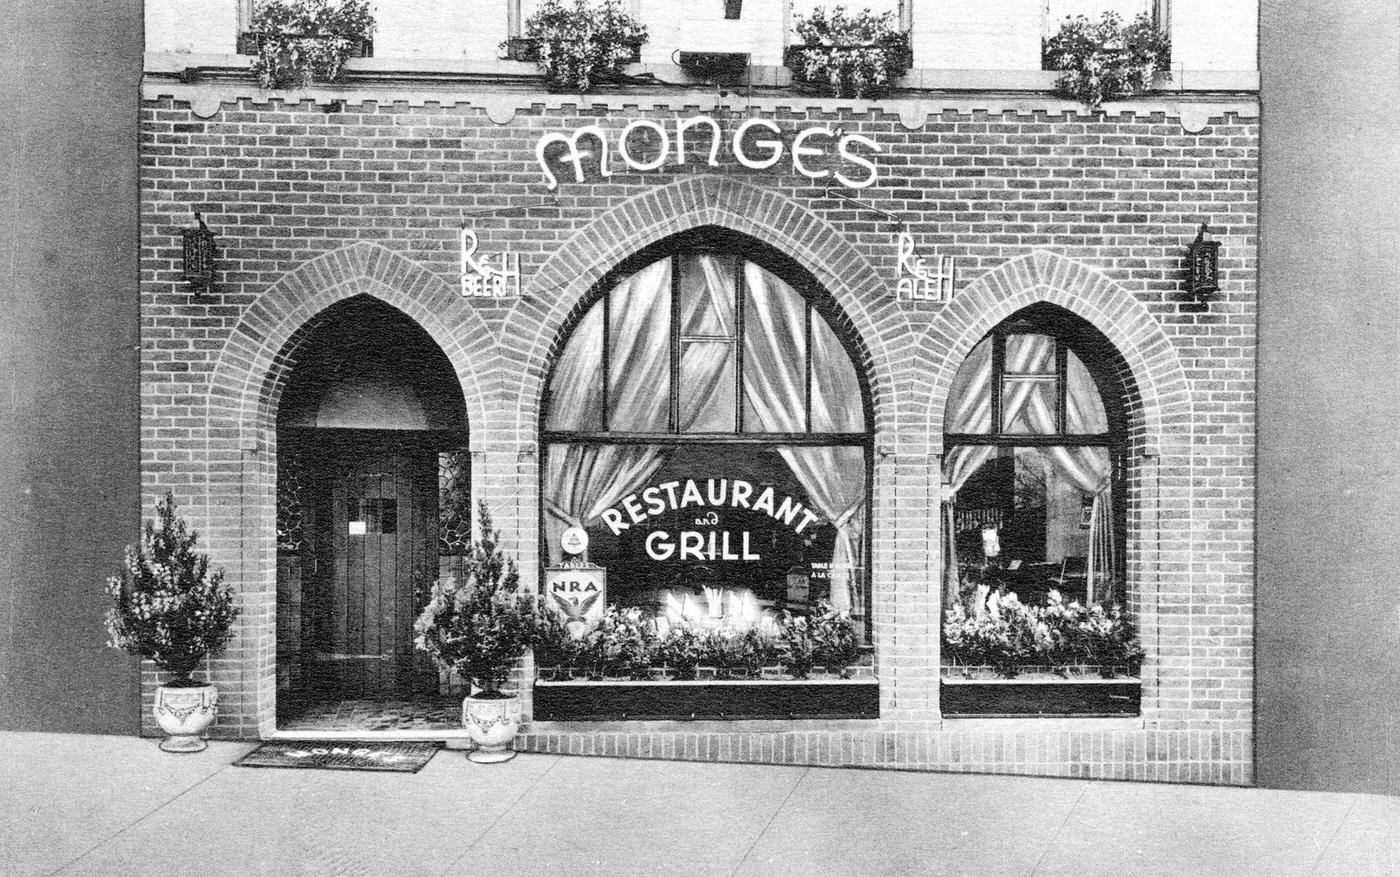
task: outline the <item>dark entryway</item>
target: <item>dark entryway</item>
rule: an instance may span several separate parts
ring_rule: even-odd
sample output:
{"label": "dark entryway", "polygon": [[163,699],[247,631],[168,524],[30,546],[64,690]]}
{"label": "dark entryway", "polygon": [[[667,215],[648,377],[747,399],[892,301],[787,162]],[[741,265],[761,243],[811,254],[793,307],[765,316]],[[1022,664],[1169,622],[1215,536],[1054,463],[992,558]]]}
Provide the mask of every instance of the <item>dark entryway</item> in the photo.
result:
{"label": "dark entryway", "polygon": [[440,684],[437,670],[413,645],[413,624],[439,567],[446,535],[459,529],[467,495],[465,410],[455,372],[429,336],[405,315],[375,299],[360,297],[333,307],[318,318],[300,348],[278,414],[278,648],[279,724],[350,701],[381,705],[436,698]]}

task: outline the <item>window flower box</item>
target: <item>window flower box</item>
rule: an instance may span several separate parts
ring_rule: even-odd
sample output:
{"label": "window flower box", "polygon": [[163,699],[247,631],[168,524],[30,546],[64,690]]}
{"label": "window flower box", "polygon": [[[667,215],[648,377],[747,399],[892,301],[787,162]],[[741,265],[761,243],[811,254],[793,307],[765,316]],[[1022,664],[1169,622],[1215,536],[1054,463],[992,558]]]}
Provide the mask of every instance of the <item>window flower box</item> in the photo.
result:
{"label": "window flower box", "polygon": [[628,682],[537,682],[533,692],[533,721],[557,721],[805,719],[873,719],[879,716],[879,690],[876,682],[859,680],[789,681],[759,680]]}
{"label": "window flower box", "polygon": [[941,713],[946,717],[1068,717],[1135,716],[1140,714],[1141,696],[1141,680],[1134,676],[1075,675],[1065,676],[1039,671],[1011,678],[969,671],[986,668],[945,667],[940,692]]}

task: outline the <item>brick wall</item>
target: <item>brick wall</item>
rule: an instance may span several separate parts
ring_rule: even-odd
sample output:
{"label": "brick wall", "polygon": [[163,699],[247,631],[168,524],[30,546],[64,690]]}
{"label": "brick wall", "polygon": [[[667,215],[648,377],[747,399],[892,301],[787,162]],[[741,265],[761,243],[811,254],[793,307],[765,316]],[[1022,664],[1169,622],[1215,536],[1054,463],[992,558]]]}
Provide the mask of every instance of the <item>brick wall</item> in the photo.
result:
{"label": "brick wall", "polygon": [[[276,596],[274,525],[276,405],[308,323],[333,302],[369,293],[404,311],[441,346],[461,378],[470,426],[474,492],[491,504],[529,582],[538,576],[538,415],[543,378],[567,328],[604,272],[640,247],[696,225],[726,225],[791,255],[825,286],[872,385],[876,434],[872,563],[881,720],[865,724],[756,730],[729,725],[532,727],[522,744],[549,751],[985,770],[1244,783],[1251,779],[1256,126],[1250,104],[1189,112],[1190,126],[1158,106],[1105,117],[1011,105],[990,109],[898,100],[880,108],[842,102],[755,101],[755,110],[789,132],[809,123],[837,125],[880,142],[880,180],[852,202],[779,165],[763,172],[741,168],[722,149],[719,169],[696,163],[638,174],[614,162],[614,175],[545,192],[533,150],[539,135],[593,123],[615,133],[638,116],[667,121],[700,113],[697,96],[598,99],[580,108],[572,98],[513,95],[346,102],[210,99],[209,92],[148,84],[142,119],[143,474],[148,503],[169,486],[238,591],[245,612],[232,648],[210,668],[224,695],[217,734],[250,738],[274,731]],[[1034,301],[1050,301],[1088,320],[1118,347],[1130,388],[1129,591],[1147,650],[1141,720],[942,721],[938,709],[938,505],[943,404],[953,375],[971,345],[1002,318]],[[955,255],[961,267],[953,303],[896,302],[895,227],[887,214],[904,216],[921,252]],[[467,300],[457,295],[457,231],[466,214],[486,253],[520,253],[525,291],[519,300]],[[213,294],[195,299],[178,280],[180,231],[199,208],[220,238],[220,278]],[[1205,218],[1222,244],[1221,293],[1205,305],[1183,293],[1183,249]],[[732,132],[738,114],[710,110]]]}

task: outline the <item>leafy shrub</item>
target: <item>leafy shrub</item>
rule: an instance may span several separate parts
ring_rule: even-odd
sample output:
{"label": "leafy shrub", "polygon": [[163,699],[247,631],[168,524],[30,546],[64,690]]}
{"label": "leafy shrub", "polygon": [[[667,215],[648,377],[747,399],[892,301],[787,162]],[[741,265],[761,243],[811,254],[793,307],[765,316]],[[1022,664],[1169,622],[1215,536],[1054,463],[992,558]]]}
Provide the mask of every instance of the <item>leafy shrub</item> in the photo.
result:
{"label": "leafy shrub", "polygon": [[784,659],[791,674],[798,679],[804,679],[808,677],[815,663],[815,644],[808,618],[785,612],[779,623],[780,641],[785,650]]}
{"label": "leafy shrub", "polygon": [[1158,73],[1170,78],[1170,41],[1168,36],[1158,29],[1146,13],[1139,15],[1125,27],[1118,15],[1110,10],[1096,23],[1083,16],[1065,19],[1057,33],[1046,40],[1043,49],[1043,68],[1064,72],[1056,84],[1056,94],[1080,101],[1091,107],[1098,107],[1105,101],[1142,93],[1151,89]]}
{"label": "leafy shrub", "polygon": [[794,83],[800,87],[844,98],[877,97],[887,93],[911,63],[908,35],[896,29],[892,13],[874,14],[867,9],[857,13],[848,13],[844,6],[838,5],[828,12],[825,7],[816,7],[809,16],[798,18],[795,28],[804,44],[793,47],[788,65],[793,71]]}
{"label": "leafy shrub", "polygon": [[812,656],[815,662],[842,673],[858,657],[860,649],[854,625],[848,613],[836,610],[826,601],[818,601],[814,613],[809,620],[813,649]]}
{"label": "leafy shrub", "polygon": [[375,22],[367,0],[261,0],[255,8],[251,22],[257,45],[257,55],[252,68],[263,88],[305,87],[316,81],[329,82],[339,79],[346,61],[358,46],[373,35]]}
{"label": "leafy shrub", "polygon": [[534,642],[536,629],[533,599],[518,592],[519,576],[515,560],[499,547],[500,532],[492,529],[492,519],[484,501],[479,506],[481,540],[473,542],[466,557],[462,578],[439,579],[433,583],[428,602],[414,624],[416,647],[424,651],[443,669],[454,669],[473,680],[486,696],[498,696],[515,664]]}
{"label": "leafy shrub", "polygon": [[206,656],[219,654],[230,639],[232,624],[238,614],[231,589],[223,585],[223,570],[209,571],[209,557],[194,550],[199,535],[175,515],[176,504],[170,492],[157,502],[159,524],[146,520],[140,543],[126,546],[122,574],[108,577],[105,588],[113,603],[104,620],[111,638],[108,645],[151,660],[170,677],[170,687],[195,686],[190,676]]}
{"label": "leafy shrub", "polygon": [[674,669],[678,679],[694,679],[696,667],[705,660],[704,638],[696,631],[687,625],[672,625],[659,643],[659,657],[664,664]]}
{"label": "leafy shrub", "polygon": [[960,602],[945,612],[942,636],[945,658],[954,665],[991,666],[1004,676],[1013,677],[1025,669],[1039,668],[1057,669],[1077,665],[1097,665],[1106,676],[1122,670],[1134,675],[1138,671],[1143,654],[1134,625],[1118,604],[1106,608],[1097,603],[1086,606],[1076,601],[1066,603],[1057,591],[1050,591],[1045,606],[1038,607],[1023,605],[1013,593],[990,592],[981,611],[967,608]]}
{"label": "leafy shrub", "polygon": [[570,6],[559,0],[543,0],[524,24],[525,37],[535,43],[536,62],[546,76],[548,86],[553,90],[587,92],[601,79],[620,74],[624,65],[632,60],[634,47],[646,41],[647,29],[625,11],[617,0],[575,0]]}

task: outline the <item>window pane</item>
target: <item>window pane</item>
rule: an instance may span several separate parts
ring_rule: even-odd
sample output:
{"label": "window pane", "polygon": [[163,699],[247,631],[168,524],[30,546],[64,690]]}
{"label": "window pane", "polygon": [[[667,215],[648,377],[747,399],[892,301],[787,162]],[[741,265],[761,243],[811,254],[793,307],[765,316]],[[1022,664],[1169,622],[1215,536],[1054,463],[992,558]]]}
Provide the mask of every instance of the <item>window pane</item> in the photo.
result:
{"label": "window pane", "polygon": [[699,444],[682,446],[556,445],[548,449],[544,489],[549,557],[559,560],[558,536],[566,526],[582,525],[589,534],[588,560],[608,568],[607,600],[620,606],[638,606],[674,621],[755,626],[784,609],[805,613],[817,600],[828,600],[860,619],[867,618],[864,558],[867,490],[865,450],[857,447],[794,448],[774,445],[746,448],[740,453],[729,447]]}
{"label": "window pane", "polygon": [[736,391],[733,343],[725,341],[683,341],[682,346],[680,393],[680,432],[733,432],[736,427]]}
{"label": "window pane", "polygon": [[[958,570],[964,589],[976,584],[1005,585],[1024,601],[1037,602],[1052,588],[1061,590],[1069,598],[1086,599],[1087,583],[1094,570],[1112,576],[1112,547],[1117,541],[1111,509],[1111,459],[1107,447],[1003,448],[959,446],[950,449],[945,458],[944,478],[954,495],[953,522]],[[1102,585],[1093,593],[1103,595]]]}
{"label": "window pane", "polygon": [[861,432],[864,427],[863,405],[856,373],[852,360],[830,327],[820,315],[813,314],[812,384],[811,399],[812,408],[811,427],[814,432]]}
{"label": "window pane", "polygon": [[552,430],[603,430],[602,387],[603,309],[601,300],[585,316],[575,329],[551,378],[546,427]]}
{"label": "window pane", "polygon": [[806,392],[806,302],[796,291],[768,271],[748,262],[744,268],[745,284],[744,309],[744,432],[806,432],[805,398]]}
{"label": "window pane", "polygon": [[1004,375],[1002,386],[1002,432],[1046,435],[1058,433],[1057,392],[1054,339],[1045,335],[1015,334],[1006,337]]}
{"label": "window pane", "polygon": [[945,411],[945,431],[952,433],[967,433],[984,434],[992,430],[991,412],[992,337],[981,340],[969,353],[954,378]]}
{"label": "window pane", "polygon": [[670,398],[670,283],[671,259],[664,259],[643,269],[620,283],[611,291],[610,310],[609,429],[616,431],[661,432],[668,429]]}
{"label": "window pane", "polygon": [[706,254],[686,254],[678,257],[681,271],[680,283],[681,337],[734,338],[735,276],[733,260]]}
{"label": "window pane", "polygon": [[1087,369],[1077,355],[1070,351],[1067,356],[1066,431],[1073,434],[1095,433],[1108,432],[1108,422],[1103,402],[1096,385]]}

